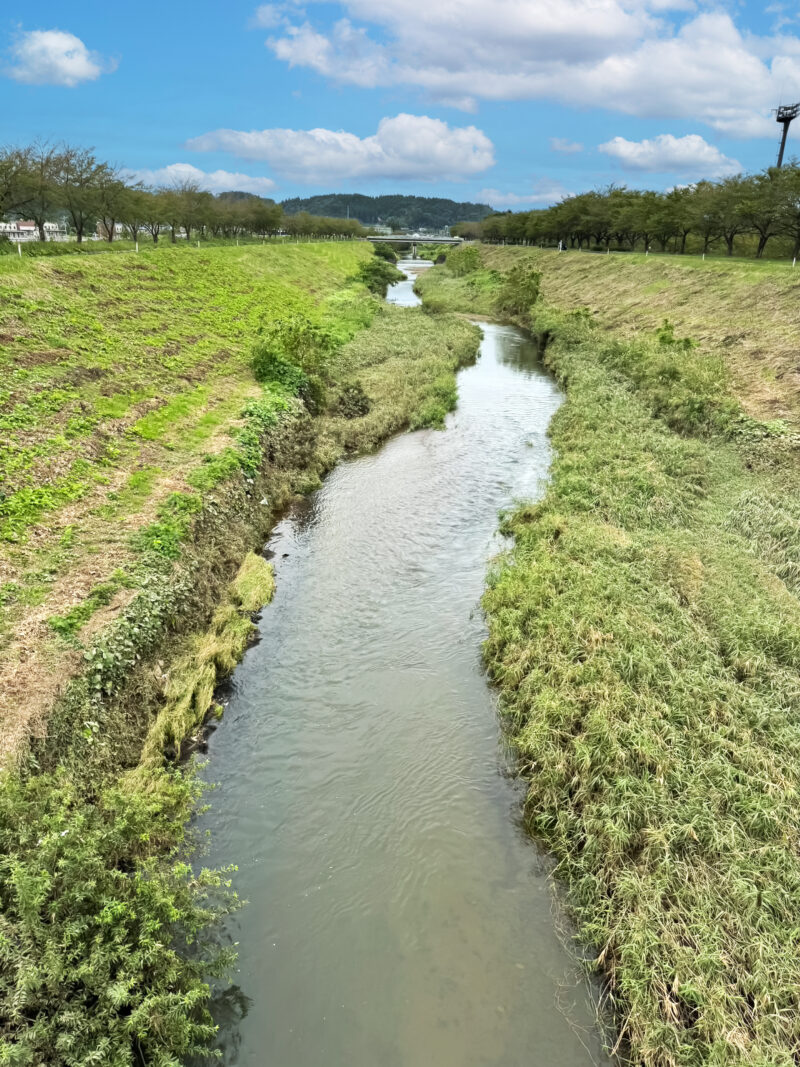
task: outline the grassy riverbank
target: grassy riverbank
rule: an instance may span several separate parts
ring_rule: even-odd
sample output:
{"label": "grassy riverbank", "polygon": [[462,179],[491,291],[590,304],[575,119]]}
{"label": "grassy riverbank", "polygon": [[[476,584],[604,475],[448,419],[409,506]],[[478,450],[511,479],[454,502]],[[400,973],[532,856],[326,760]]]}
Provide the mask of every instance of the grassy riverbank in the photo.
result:
{"label": "grassy riverbank", "polygon": [[[800,1037],[796,992],[800,971],[796,918],[800,895],[800,608],[796,558],[800,539],[796,438],[780,425],[761,423],[743,411],[737,392],[740,369],[717,356],[714,346],[695,347],[668,329],[620,336],[590,314],[540,305],[532,311],[531,325],[547,342],[546,360],[567,389],[567,400],[551,425],[555,455],[551,482],[542,502],[516,508],[505,520],[516,546],[493,572],[485,601],[490,634],[485,651],[529,785],[527,815],[532,831],[554,852],[583,941],[597,950],[597,965],[607,977],[620,1046],[646,1067],[793,1065]],[[419,286],[442,306],[467,308],[464,292],[491,293],[500,281],[484,266],[467,278],[429,271]],[[606,317],[611,319],[613,287],[622,269],[607,256]],[[559,284],[547,271],[555,257],[534,257],[543,271],[542,290],[551,299]],[[599,293],[603,265],[561,268],[590,271]],[[729,307],[716,307],[712,327],[721,326]],[[588,292],[575,304],[592,304]]]}
{"label": "grassy riverbank", "polygon": [[704,351],[720,356],[730,373],[730,389],[748,413],[760,419],[785,419],[800,430],[800,366],[797,359],[796,339],[800,324],[800,267],[793,270],[790,263],[716,259],[703,261],[698,257],[581,253],[483,245],[480,252],[487,272],[460,278],[458,295],[449,287],[449,296],[432,290],[440,284],[436,271],[420,280],[427,299],[458,311],[467,296],[477,309],[490,308],[499,279],[490,271],[503,272],[516,263],[528,262],[542,272],[543,300],[561,308],[588,307],[600,326],[624,337],[657,330],[665,318],[674,323],[678,334],[696,339]]}
{"label": "grassy riverbank", "polygon": [[388,308],[368,290],[376,284],[368,246],[327,244],[287,247],[160,250],[149,254],[0,262],[0,329],[4,370],[0,563],[3,579],[3,777],[0,783],[0,1063],[177,1063],[206,1046],[211,1034],[206,980],[229,963],[206,931],[217,912],[236,905],[221,873],[193,874],[186,864],[185,826],[197,799],[192,775],[172,766],[209,709],[217,679],[232,668],[252,635],[252,614],[271,596],[271,569],[255,554],[275,516],[294,493],[310,488],[344,453],[362,451],[408,425],[436,425],[455,401],[454,371],[477,352],[478,331],[454,317],[433,325],[424,313]]}

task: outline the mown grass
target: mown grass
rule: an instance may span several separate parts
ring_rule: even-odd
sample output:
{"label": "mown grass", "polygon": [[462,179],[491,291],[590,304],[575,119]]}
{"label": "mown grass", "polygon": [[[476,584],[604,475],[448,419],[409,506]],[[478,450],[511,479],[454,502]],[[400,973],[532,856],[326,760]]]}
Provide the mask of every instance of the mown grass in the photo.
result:
{"label": "mown grass", "polygon": [[796,341],[800,324],[800,268],[791,268],[791,263],[734,259],[620,254],[602,255],[495,246],[480,247],[485,270],[502,272],[521,261],[530,262],[543,273],[543,296],[551,305],[567,308],[588,307],[601,326],[623,335],[656,330],[665,318],[674,323],[679,333],[696,339],[703,350],[721,357],[731,374],[730,389],[747,413],[767,421],[781,417],[800,429],[800,382]]}
{"label": "mown grass", "polygon": [[[255,381],[250,366],[251,346],[260,327],[287,314],[302,315],[325,326],[340,345],[369,324],[377,303],[355,276],[371,251],[358,244],[324,243],[316,245],[224,247],[199,250],[160,248],[129,256],[76,256],[47,260],[7,258],[0,262],[0,576],[4,591],[0,630],[7,646],[0,655],[0,673],[12,710],[39,714],[52,702],[63,656],[49,618],[92,619],[83,601],[117,569],[136,567],[136,530],[158,519],[156,512],[168,494],[193,488],[206,491],[241,468],[243,452],[234,439],[243,428],[242,411],[252,402],[281,404]],[[8,728],[2,748],[13,747],[22,735]],[[66,530],[72,531],[70,551],[58,550]],[[27,663],[33,652],[37,661],[32,678]]]}
{"label": "mown grass", "polygon": [[[554,456],[551,481],[542,500],[514,508],[503,522],[515,545],[493,568],[484,602],[489,628],[485,660],[500,688],[503,715],[528,782],[526,817],[531,830],[554,854],[582,942],[596,950],[596,968],[606,979],[618,1050],[643,1067],[791,1067],[800,1047],[798,907],[800,903],[800,616],[797,555],[800,539],[795,438],[779,425],[759,423],[744,413],[731,391],[732,373],[723,360],[676,338],[673,329],[624,339],[602,330],[584,310],[572,314],[541,308],[532,310],[532,326],[547,345],[546,360],[565,387],[567,399],[551,425]],[[430,271],[422,283],[450,307],[457,306],[463,281]],[[545,293],[554,290],[543,263]]]}

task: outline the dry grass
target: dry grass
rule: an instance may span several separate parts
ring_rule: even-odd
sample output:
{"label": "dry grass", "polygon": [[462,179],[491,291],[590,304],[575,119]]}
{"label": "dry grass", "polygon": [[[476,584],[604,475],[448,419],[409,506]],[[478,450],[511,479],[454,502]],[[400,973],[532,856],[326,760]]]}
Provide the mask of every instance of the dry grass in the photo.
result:
{"label": "dry grass", "polygon": [[678,332],[698,340],[701,350],[721,356],[732,373],[732,389],[746,411],[755,417],[769,420],[780,418],[800,428],[800,359],[797,342],[800,326],[800,270],[783,263],[691,258],[618,254],[563,253],[511,247],[483,246],[482,253],[486,267],[503,271],[521,259],[530,259],[543,273],[543,299],[561,308],[588,307],[602,326],[623,336],[655,330],[665,318],[673,322]]}

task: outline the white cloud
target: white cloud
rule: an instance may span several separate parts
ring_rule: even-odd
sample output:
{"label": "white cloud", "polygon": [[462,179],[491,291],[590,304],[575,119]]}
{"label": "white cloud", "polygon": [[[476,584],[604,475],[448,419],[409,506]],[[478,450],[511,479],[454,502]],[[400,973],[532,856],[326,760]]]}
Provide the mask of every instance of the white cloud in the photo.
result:
{"label": "white cloud", "polygon": [[206,172],[188,163],[174,163],[159,169],[147,169],[131,170],[126,172],[132,180],[159,187],[170,187],[185,182],[195,182],[204,190],[215,193],[227,191],[241,191],[254,193],[260,195],[267,195],[276,188],[276,183],[268,178],[221,170]]}
{"label": "white cloud", "polygon": [[260,28],[274,28],[280,25],[285,21],[285,17],[282,6],[271,4],[261,4],[255,11],[252,22],[255,27]]}
{"label": "white cloud", "polygon": [[398,180],[454,180],[486,170],[494,164],[493,145],[482,131],[473,126],[455,128],[440,120],[424,116],[402,114],[382,119],[375,134],[362,138],[347,131],[274,129],[247,132],[227,129],[213,131],[187,141],[186,148],[198,151],[227,151],[240,158],[265,161],[279,174],[292,180],[315,183],[356,178],[384,178]]}
{"label": "white cloud", "polygon": [[478,201],[488,203],[495,207],[501,207],[510,208],[528,206],[546,206],[559,201],[572,194],[559,182],[549,179],[542,179],[535,183],[533,192],[519,194],[511,192],[502,192],[491,188],[483,189],[478,195]]}
{"label": "white cloud", "polygon": [[287,17],[286,27],[266,42],[275,55],[291,65],[309,68],[334,81],[364,87],[407,85],[421,89],[439,102],[474,110],[475,100],[552,99],[571,105],[593,105],[643,117],[699,119],[714,128],[736,136],[772,136],[775,128],[768,112],[780,98],[800,98],[800,38],[790,35],[762,37],[740,31],[732,15],[722,9],[696,10],[692,0],[498,0],[427,0],[410,14],[407,0],[338,0],[343,16],[325,33],[309,20]]}
{"label": "white cloud", "polygon": [[695,134],[678,137],[666,133],[653,138],[640,141],[631,141],[619,136],[597,147],[600,151],[616,159],[624,170],[680,174],[687,177],[702,178],[718,178],[737,173],[742,169],[737,161],[722,154],[719,149],[705,141],[701,136]]}
{"label": "white cloud", "polygon": [[552,137],[549,142],[551,150],[555,152],[567,154],[572,154],[581,152],[584,146],[580,143],[571,141],[567,139],[558,137]]}
{"label": "white cloud", "polygon": [[116,69],[117,63],[113,60],[106,60],[97,53],[89,50],[80,38],[70,33],[54,29],[30,31],[19,36],[10,50],[13,62],[5,71],[8,75],[18,81],[29,84],[48,84],[73,87],[82,82],[94,80],[102,74]]}

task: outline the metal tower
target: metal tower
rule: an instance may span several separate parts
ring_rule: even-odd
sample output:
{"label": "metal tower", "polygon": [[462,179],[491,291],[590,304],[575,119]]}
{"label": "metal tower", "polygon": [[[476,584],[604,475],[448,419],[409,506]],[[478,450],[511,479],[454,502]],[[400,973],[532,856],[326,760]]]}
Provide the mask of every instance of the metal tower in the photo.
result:
{"label": "metal tower", "polygon": [[785,148],[790,124],[800,113],[800,102],[792,105],[780,106],[776,111],[776,121],[782,125],[783,129],[777,162],[778,169],[782,166]]}

